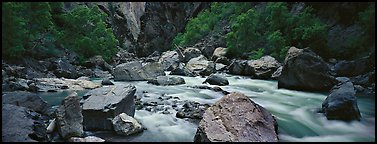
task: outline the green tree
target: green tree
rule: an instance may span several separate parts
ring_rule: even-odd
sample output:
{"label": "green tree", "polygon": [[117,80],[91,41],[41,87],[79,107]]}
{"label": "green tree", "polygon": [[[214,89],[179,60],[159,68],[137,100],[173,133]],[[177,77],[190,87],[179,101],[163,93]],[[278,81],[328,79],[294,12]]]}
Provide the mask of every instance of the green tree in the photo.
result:
{"label": "green tree", "polygon": [[107,28],[105,23],[106,15],[99,10],[98,7],[77,6],[71,11],[62,15],[62,18],[64,22],[63,26],[61,29],[60,40],[63,46],[76,52],[79,56],[80,63],[86,59],[95,55],[102,55],[105,60],[109,61],[116,52],[117,51],[116,46],[119,44],[112,32],[111,28]]}

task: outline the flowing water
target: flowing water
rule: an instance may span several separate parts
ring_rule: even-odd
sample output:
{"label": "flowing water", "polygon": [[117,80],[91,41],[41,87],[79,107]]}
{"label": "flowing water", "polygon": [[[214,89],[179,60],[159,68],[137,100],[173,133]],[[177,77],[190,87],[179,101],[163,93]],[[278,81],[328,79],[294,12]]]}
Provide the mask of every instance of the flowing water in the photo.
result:
{"label": "flowing water", "polygon": [[[363,141],[375,141],[375,97],[358,97],[357,100],[362,118],[360,121],[345,122],[336,120],[327,120],[323,114],[317,112],[328,94],[324,93],[313,93],[282,89],[277,89],[277,81],[257,80],[233,75],[223,74],[228,79],[230,84],[227,86],[218,86],[229,92],[240,92],[245,94],[252,100],[265,108],[273,114],[276,118],[278,123],[279,141],[338,141],[342,142]],[[107,132],[93,132],[92,134],[103,138],[108,141],[193,141],[194,136],[198,126],[198,122],[193,122],[188,119],[181,119],[175,117],[176,110],[166,106],[170,114],[164,114],[160,112],[152,112],[144,110],[136,110],[134,117],[148,130],[133,136],[122,136]],[[179,76],[185,78],[186,84],[173,86],[158,86],[149,84],[145,81],[123,82],[114,82],[115,84],[124,83],[136,85],[137,91],[137,95],[142,97],[142,100],[155,99],[162,96],[168,96],[177,97],[181,100],[195,101],[201,103],[213,104],[224,95],[210,90],[196,89],[187,86],[202,85],[214,86],[201,83],[206,79],[201,77],[187,77]],[[59,104],[64,97],[64,91],[55,95],[44,93],[43,98],[54,105]],[[148,97],[141,96],[143,91],[148,91]],[[87,91],[81,91],[78,95],[82,95]],[[100,82],[98,79],[93,82]]]}

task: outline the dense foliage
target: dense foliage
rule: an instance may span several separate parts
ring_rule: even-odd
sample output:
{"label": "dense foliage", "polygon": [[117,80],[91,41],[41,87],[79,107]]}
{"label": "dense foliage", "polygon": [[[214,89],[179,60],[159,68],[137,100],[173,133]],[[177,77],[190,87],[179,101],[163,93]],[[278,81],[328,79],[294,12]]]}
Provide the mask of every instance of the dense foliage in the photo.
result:
{"label": "dense foliage", "polygon": [[[220,24],[222,20],[228,20],[231,30],[226,35],[226,43],[228,48],[227,55],[230,57],[247,57],[250,59],[257,59],[265,55],[270,55],[281,61],[284,60],[287,51],[290,46],[301,48],[309,47],[313,50],[322,54],[335,54],[327,46],[329,27],[316,16],[313,7],[307,6],[299,12],[290,12],[287,3],[281,2],[270,2],[263,4],[259,4],[255,7],[250,6],[250,3],[212,3],[210,8],[201,13],[195,18],[190,19],[183,33],[179,33],[173,42],[173,45],[184,46],[192,46],[207,35],[212,31],[216,31],[220,29]],[[352,40],[346,42],[347,47],[346,51],[351,55],[355,53],[357,49],[368,48],[374,45],[374,26],[375,22],[374,5],[370,5],[369,8],[359,13],[356,24],[360,26],[368,36],[363,35],[359,36],[351,36]]]}
{"label": "dense foliage", "polygon": [[63,3],[57,3],[53,2],[49,3],[45,2],[5,2],[2,7],[2,56],[8,59],[16,59],[22,56],[32,56],[36,58],[40,58],[46,56],[53,56],[58,54],[61,47],[72,50],[78,54],[81,62],[90,57],[96,55],[102,55],[105,60],[109,60],[116,52],[116,46],[118,43],[110,28],[107,28],[105,22],[106,16],[96,7],[78,6],[67,12],[63,9]]}
{"label": "dense foliage", "polygon": [[231,57],[238,57],[244,54],[249,54],[249,59],[256,59],[261,57],[267,53],[280,60],[284,59],[287,50],[290,46],[303,47],[314,47],[312,48],[323,47],[326,42],[326,32],[327,26],[312,14],[312,10],[309,6],[301,13],[294,15],[288,12],[287,3],[279,2],[271,2],[260,8],[251,8],[250,3],[213,3],[210,8],[199,14],[196,18],[190,19],[185,29],[185,33],[179,33],[173,41],[173,45],[184,46],[192,45],[205,36],[211,31],[219,30],[218,23],[222,20],[226,19],[230,22],[231,28],[231,32],[228,33],[226,39],[228,49],[227,54]]}

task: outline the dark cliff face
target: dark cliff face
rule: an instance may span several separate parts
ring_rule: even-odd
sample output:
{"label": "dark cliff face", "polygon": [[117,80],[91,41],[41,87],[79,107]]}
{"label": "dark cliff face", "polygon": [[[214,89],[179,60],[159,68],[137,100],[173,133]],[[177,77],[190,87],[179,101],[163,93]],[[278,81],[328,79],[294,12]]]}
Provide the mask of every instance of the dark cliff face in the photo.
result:
{"label": "dark cliff face", "polygon": [[106,22],[113,30],[114,34],[118,40],[121,47],[126,50],[135,54],[139,57],[147,56],[153,53],[154,51],[163,52],[167,50],[171,47],[171,42],[178,33],[183,31],[189,18],[197,15],[201,11],[208,7],[211,3],[207,2],[69,2],[64,4],[66,9],[71,9],[76,5],[98,6],[102,11],[106,13],[108,17]]}
{"label": "dark cliff face", "polygon": [[133,51],[139,57],[143,56],[147,56],[155,51],[162,52],[168,50],[171,46],[171,42],[178,33],[183,31],[187,22],[189,18],[195,16],[204,9],[209,6],[209,3],[193,2],[186,2],[182,3],[176,2],[152,2],[146,3],[145,10],[145,14],[141,18],[141,32],[137,43],[137,47]]}

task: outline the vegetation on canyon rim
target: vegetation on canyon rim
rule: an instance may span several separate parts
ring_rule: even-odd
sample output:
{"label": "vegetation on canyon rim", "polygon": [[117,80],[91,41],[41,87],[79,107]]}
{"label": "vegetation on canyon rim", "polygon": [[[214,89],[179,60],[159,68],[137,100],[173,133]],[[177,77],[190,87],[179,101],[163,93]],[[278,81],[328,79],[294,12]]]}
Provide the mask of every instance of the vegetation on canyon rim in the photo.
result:
{"label": "vegetation on canyon rim", "polygon": [[49,2],[33,3],[35,2],[19,3],[8,2],[3,4],[2,9],[2,30],[3,28],[2,37],[2,56],[8,59],[16,59],[25,54],[33,56],[36,58],[43,58],[55,56],[58,54],[61,47],[66,48],[75,52],[78,54],[80,62],[95,55],[102,55],[104,59],[108,61],[117,51],[116,47],[118,43],[111,29],[107,27],[105,21],[107,15],[100,11],[98,7],[78,6],[66,13],[63,7],[63,3]]}

